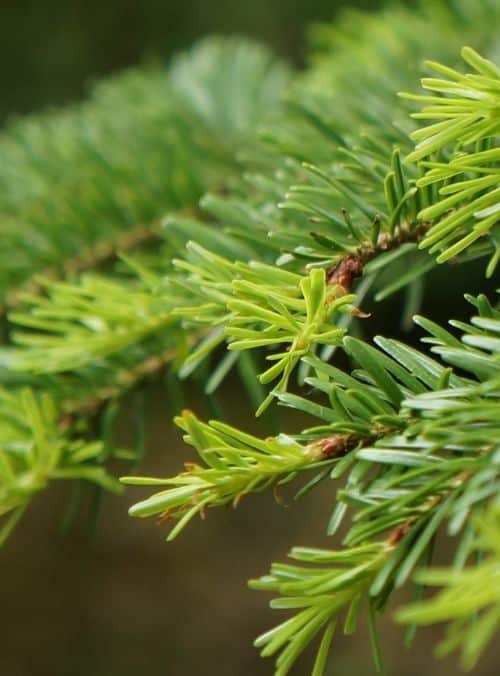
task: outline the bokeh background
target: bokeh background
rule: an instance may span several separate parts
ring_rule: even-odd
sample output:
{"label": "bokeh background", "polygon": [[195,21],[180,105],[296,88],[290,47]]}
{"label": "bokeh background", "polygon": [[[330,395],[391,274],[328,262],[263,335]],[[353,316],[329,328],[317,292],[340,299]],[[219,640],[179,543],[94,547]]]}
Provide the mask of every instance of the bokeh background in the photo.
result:
{"label": "bokeh background", "polygon": [[173,51],[187,46],[198,37],[212,33],[235,33],[252,36],[273,47],[277,53],[296,63],[301,63],[304,52],[304,29],[311,21],[330,20],[344,6],[370,8],[380,4],[380,0],[187,0],[180,2],[170,0],[46,0],[0,0],[0,79],[2,86],[0,113],[3,117],[13,112],[24,112],[77,99],[82,96],[89,81],[152,58],[167,58]]}
{"label": "bokeh background", "polygon": [[[291,544],[332,545],[323,534],[327,515],[333,504],[335,487],[325,483],[300,503],[279,507],[270,494],[246,499],[237,510],[212,512],[206,522],[193,523],[175,544],[165,545],[162,530],[152,522],[128,520],[125,510],[139,492],[116,498],[103,497],[98,520],[94,519],[97,502],[91,490],[82,496],[82,508],[68,534],[63,534],[72,488],[57,485],[35,503],[0,557],[0,675],[5,676],[254,676],[273,674],[272,662],[261,660],[250,644],[256,635],[279,619],[267,609],[264,595],[246,590],[246,580],[266,571],[271,560],[282,559]],[[171,1],[95,0],[0,1],[0,123],[13,116],[80,99],[91,81],[150,59],[166,60],[173,51],[188,46],[196,37],[212,33],[236,33],[257,37],[298,67],[304,62],[305,27],[312,21],[331,20],[343,6],[374,7],[378,2],[319,0],[197,0]],[[176,472],[191,455],[172,426],[166,387],[158,386],[140,394],[149,413],[149,438],[143,468],[145,473],[168,474]],[[403,631],[391,622],[390,616],[381,623],[389,676],[451,675],[460,672],[454,659],[435,663],[431,649],[440,634],[436,629],[421,631],[412,649],[403,648]],[[438,317],[444,302],[454,316],[467,316],[461,292],[478,290],[483,284],[481,270],[470,266],[465,277],[440,270],[430,282],[434,287],[424,310],[430,317]],[[328,674],[362,676],[374,673],[365,626],[349,641],[337,636]],[[257,426],[236,380],[225,386],[220,402],[226,420],[255,431]],[[400,335],[401,297],[376,312],[370,327],[387,335]],[[119,441],[128,445],[134,435],[133,417],[137,402],[130,400],[124,408]],[[476,671],[477,676],[498,675],[498,663],[492,651]],[[186,402],[202,415],[206,404],[193,393]],[[294,673],[308,675],[310,661],[301,661]],[[287,430],[300,428],[300,420],[286,417]]]}

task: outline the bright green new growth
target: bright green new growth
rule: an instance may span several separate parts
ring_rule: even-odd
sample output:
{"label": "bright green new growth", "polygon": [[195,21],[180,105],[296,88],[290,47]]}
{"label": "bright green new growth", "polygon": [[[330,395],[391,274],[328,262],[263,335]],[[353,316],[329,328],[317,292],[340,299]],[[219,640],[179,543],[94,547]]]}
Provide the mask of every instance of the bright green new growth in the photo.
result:
{"label": "bright green new growth", "polygon": [[[104,469],[110,456],[138,464],[144,445],[145,412],[138,396],[135,449],[116,452],[113,443],[114,424],[121,396],[162,375],[175,398],[183,380],[200,381],[208,404],[215,408],[214,394],[234,367],[258,415],[275,403],[303,412],[312,420],[304,432],[261,439],[218,421],[203,422],[186,410],[175,419],[199,457],[174,478],[124,477],[122,483],[154,486],[157,492],[130,508],[131,515],[174,522],[168,540],[212,507],[238,504],[244,495],[296,484],[298,500],[322,481],[341,480],[326,531],[345,530],[342,549],[292,548],[290,564],[277,564],[251,587],[273,593],[272,608],[288,611],[290,617],[255,641],[264,656],[276,656],[276,675],[285,676],[307,646],[316,644],[312,676],[325,674],[334,632],[354,633],[359,612],[366,607],[377,672],[384,670],[375,617],[388,607],[393,589],[412,583],[418,601],[396,612],[412,638],[416,625],[447,621],[447,635],[438,652],[461,651],[463,667],[472,668],[500,624],[498,497],[500,486],[500,313],[484,295],[466,297],[473,307],[470,323],[450,321],[455,333],[418,315],[429,274],[441,263],[455,276],[477,259],[491,278],[500,260],[500,69],[489,56],[498,51],[498,3],[457,0],[412,11],[395,8],[376,14],[347,13],[338,25],[314,27],[311,35],[316,48],[308,70],[293,77],[263,49],[246,42],[210,39],[173,62],[168,73],[139,71],[97,88],[92,100],[75,109],[13,124],[0,140],[7,163],[0,173],[5,240],[0,260],[0,290],[9,313],[8,338],[0,354],[0,487],[1,541],[5,540],[30,502],[53,478],[85,479],[111,491],[120,486]],[[417,323],[431,352],[389,338],[362,339],[371,318],[362,310],[368,297],[381,302],[401,289],[406,293],[404,324]],[[450,567],[440,571],[431,567],[434,543],[441,532],[452,538],[456,552]],[[354,365],[350,375],[336,365],[335,354],[341,351]],[[428,599],[425,586],[444,588]],[[427,94],[415,93],[420,76]]]}
{"label": "bright green new growth", "polygon": [[444,161],[426,161],[421,164],[426,170],[425,176],[417,181],[418,188],[440,183],[439,196],[444,198],[419,212],[420,219],[436,221],[420,244],[422,248],[430,247],[431,253],[444,249],[437,258],[438,262],[443,262],[457,255],[488,233],[492,233],[495,250],[487,271],[490,277],[493,273],[500,256],[498,226],[500,191],[500,172],[497,165],[500,158],[500,150],[495,143],[500,131],[500,70],[496,65],[480,56],[469,47],[462,49],[462,56],[475,72],[464,74],[439,64],[429,63],[430,68],[442,75],[444,79],[424,78],[421,83],[424,88],[445,96],[415,96],[410,98],[427,104],[421,112],[411,115],[416,119],[438,121],[412,133],[411,137],[418,142],[414,151],[408,156],[407,161],[417,161],[446,150],[451,142],[455,144],[453,154]]}
{"label": "bright green new growth", "polygon": [[42,394],[38,399],[30,389],[24,389],[12,394],[0,389],[0,399],[2,407],[2,424],[0,430],[0,516],[8,515],[0,530],[0,545],[4,542],[24,512],[32,496],[45,488],[50,481],[58,479],[89,481],[110,491],[119,492],[121,487],[117,481],[108,475],[101,464],[112,454],[119,457],[120,453],[107,447],[104,441],[86,441],[60,432],[57,417],[58,413],[50,396]]}

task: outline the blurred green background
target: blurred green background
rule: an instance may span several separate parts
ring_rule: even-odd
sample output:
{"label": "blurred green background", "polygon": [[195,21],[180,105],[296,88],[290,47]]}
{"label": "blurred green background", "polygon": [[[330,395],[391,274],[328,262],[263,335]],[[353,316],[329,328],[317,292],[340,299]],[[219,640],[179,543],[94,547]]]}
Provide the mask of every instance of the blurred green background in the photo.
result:
{"label": "blurred green background", "polygon": [[197,37],[213,33],[237,33],[253,36],[272,46],[277,53],[299,64],[303,58],[304,28],[310,21],[329,20],[344,6],[369,7],[379,4],[379,0],[289,0],[282,2],[275,0],[214,0],[186,0],[179,2],[163,0],[48,0],[2,0],[0,12],[0,79],[2,83],[0,113],[3,117],[12,112],[20,113],[82,97],[87,82],[151,58],[165,58],[174,51],[187,46]]}
{"label": "blurred green background", "polygon": [[[299,504],[281,509],[269,494],[244,500],[239,509],[211,513],[205,523],[194,523],[175,544],[165,545],[162,530],[151,522],[129,521],[125,511],[138,492],[118,498],[104,497],[96,533],[90,534],[89,514],[95,507],[91,490],[84,497],[82,512],[70,533],[63,539],[60,528],[73,490],[68,486],[55,486],[37,501],[0,557],[0,675],[5,676],[255,676],[273,673],[271,661],[262,661],[250,644],[256,635],[277,621],[278,615],[267,610],[265,596],[246,590],[246,580],[267,570],[270,560],[282,559],[291,544],[327,545],[323,527],[334,500],[334,487],[326,483]],[[379,3],[369,1],[277,0],[228,0],[142,1],[51,0],[26,2],[2,0],[0,15],[0,119],[82,98],[88,82],[148,59],[166,59],[174,51],[187,46],[198,36],[214,33],[237,33],[257,37],[296,65],[303,63],[305,28],[310,21],[329,20],[344,6],[370,7]],[[454,660],[434,663],[431,649],[439,634],[436,630],[422,631],[410,651],[403,648],[403,633],[387,617],[381,625],[390,676],[450,675],[460,672]],[[150,413],[150,435],[144,473],[174,474],[191,455],[172,428],[165,389],[159,386],[147,392],[147,407]],[[329,674],[363,676],[374,673],[365,627],[348,640],[336,639]],[[455,299],[455,315],[464,312],[460,294],[465,288],[463,276],[452,278],[444,269],[426,311],[432,316],[439,316],[438,304]],[[228,421],[253,430],[256,426],[235,380],[223,390],[221,406]],[[374,331],[398,334],[401,298],[378,310],[372,325]],[[130,442],[133,403],[123,411],[122,443]],[[494,676],[499,670],[493,655],[484,659],[476,676]],[[466,289],[472,292],[483,284],[482,273],[470,269]],[[189,405],[203,415],[203,402],[192,396]],[[310,660],[301,662],[294,673],[308,675]],[[299,427],[299,420],[286,419],[287,430]]]}

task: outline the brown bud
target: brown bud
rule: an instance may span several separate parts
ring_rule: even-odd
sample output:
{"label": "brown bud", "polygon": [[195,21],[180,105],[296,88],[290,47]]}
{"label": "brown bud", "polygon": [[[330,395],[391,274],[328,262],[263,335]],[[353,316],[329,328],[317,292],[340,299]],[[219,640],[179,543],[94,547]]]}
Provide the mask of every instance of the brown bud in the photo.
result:
{"label": "brown bud", "polygon": [[311,445],[318,450],[319,460],[331,459],[343,456],[348,452],[356,447],[358,442],[358,439],[352,435],[346,434],[337,434],[315,442]]}
{"label": "brown bud", "polygon": [[363,260],[359,255],[353,254],[349,254],[343,258],[337,265],[327,271],[327,280],[330,285],[341,285],[347,294],[351,290],[354,279],[360,276],[363,271]]}

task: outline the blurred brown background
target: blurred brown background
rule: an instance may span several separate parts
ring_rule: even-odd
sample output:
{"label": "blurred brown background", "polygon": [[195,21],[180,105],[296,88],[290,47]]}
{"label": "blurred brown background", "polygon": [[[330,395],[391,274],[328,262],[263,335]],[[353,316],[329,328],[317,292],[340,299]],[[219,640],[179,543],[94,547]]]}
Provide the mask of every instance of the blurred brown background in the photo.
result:
{"label": "blurred brown background", "polygon": [[[272,560],[282,560],[292,544],[333,545],[324,535],[325,524],[334,499],[334,486],[326,482],[299,503],[283,508],[268,494],[245,499],[237,510],[212,511],[205,522],[194,522],[172,545],[163,542],[164,530],[150,521],[130,521],[126,509],[141,493],[130,489],[122,498],[104,496],[95,534],[90,533],[94,503],[91,491],[85,493],[83,507],[68,535],[60,535],[73,488],[68,485],[56,485],[34,503],[12,539],[0,554],[0,676],[255,676],[273,673],[272,661],[260,659],[251,644],[255,636],[278,621],[279,613],[267,610],[265,595],[246,589],[246,579],[264,573]],[[297,64],[302,62],[304,26],[312,20],[331,19],[342,5],[370,6],[379,3],[314,0],[254,0],[250,3],[237,0],[190,0],[183,3],[122,0],[47,0],[43,3],[2,0],[0,11],[0,118],[80,98],[88,81],[152,57],[166,59],[173,50],[186,46],[197,36],[215,32],[235,32],[256,36]],[[430,676],[460,673],[455,660],[434,662],[431,650],[441,632],[436,630],[422,631],[410,651],[402,647],[403,631],[391,622],[390,613],[381,625],[389,676]],[[163,387],[149,390],[150,428],[148,447],[142,471],[163,476],[177,472],[192,455],[174,430]],[[365,676],[373,673],[368,638],[364,627],[352,638],[335,637],[329,675]],[[253,431],[257,427],[235,380],[224,388],[221,405],[227,420]],[[438,284],[426,311],[431,316],[438,314],[435,303],[455,299],[454,316],[466,313],[460,294],[466,286],[461,278]],[[379,312],[371,327],[390,336],[399,333],[399,298]],[[474,673],[478,676],[496,676],[499,665],[492,652]],[[482,285],[482,273],[470,268],[466,287],[470,292]],[[130,441],[130,409],[123,412],[122,443]],[[310,673],[310,655],[295,669],[297,675]],[[189,404],[201,415],[204,403],[192,396]],[[286,417],[286,430],[298,429],[300,421]]]}
{"label": "blurred brown background", "polygon": [[[8,676],[264,676],[273,674],[272,661],[261,659],[251,643],[258,634],[277,623],[281,614],[268,609],[266,595],[246,589],[246,580],[266,572],[272,560],[283,560],[291,545],[333,546],[324,533],[326,520],[333,504],[335,486],[326,481],[300,502],[279,507],[269,493],[245,498],[237,509],[209,511],[206,520],[193,522],[174,543],[164,543],[165,528],[149,520],[129,520],[125,511],[141,494],[141,489],[130,489],[120,498],[105,496],[94,535],[88,514],[93,492],[86,493],[83,507],[68,536],[61,536],[61,522],[67,511],[72,488],[59,484],[37,499],[0,556],[0,633],[0,674]],[[392,622],[390,611],[380,625],[389,676],[448,676],[461,673],[454,659],[433,661],[432,650],[441,633],[439,629],[421,630],[410,650],[403,647],[403,630]],[[143,467],[145,474],[166,475],[175,473],[193,454],[171,425],[165,390],[158,386],[149,390],[150,440]],[[328,676],[371,676],[374,672],[366,628],[363,623],[353,637],[335,636]],[[266,434],[266,426],[249,421],[247,403],[235,380],[225,389],[220,404],[228,421]],[[493,649],[474,673],[478,676],[497,676],[499,664]],[[131,442],[130,422],[133,411],[132,403],[122,411],[121,442]],[[296,665],[295,675],[310,675],[311,657],[310,653]],[[206,413],[202,400],[194,396],[190,403],[199,414]],[[286,430],[295,431],[302,422],[287,415]],[[393,607],[405,599],[397,596]]]}

